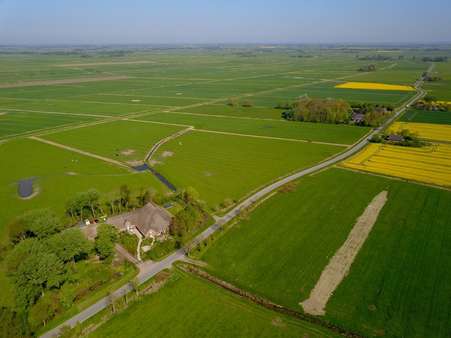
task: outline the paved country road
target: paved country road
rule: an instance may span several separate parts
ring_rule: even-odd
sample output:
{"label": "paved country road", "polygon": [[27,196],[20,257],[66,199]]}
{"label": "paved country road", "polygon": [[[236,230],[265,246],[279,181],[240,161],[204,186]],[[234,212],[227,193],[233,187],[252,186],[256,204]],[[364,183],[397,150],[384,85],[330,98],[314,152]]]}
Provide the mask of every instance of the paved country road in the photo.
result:
{"label": "paved country road", "polygon": [[[222,225],[237,217],[240,213],[240,211],[252,205],[265,196],[290,182],[328,167],[337,163],[355,154],[368,144],[371,137],[388,126],[414,103],[426,95],[426,92],[421,88],[422,82],[420,79],[416,84],[417,94],[413,97],[394,113],[383,125],[375,129],[371,132],[363,139],[338,155],[316,165],[293,174],[265,187],[244,200],[225,215],[217,219],[216,223],[209,227],[190,242],[187,246],[189,247],[193,246],[207,238],[220,229]],[[126,284],[114,292],[110,297],[106,297],[89,307],[79,313],[55,328],[40,336],[46,338],[57,337],[62,327],[67,326],[73,327],[79,322],[83,322],[109,306],[111,299],[121,297],[132,290],[131,284]],[[171,267],[174,262],[183,260],[185,257],[185,249],[180,249],[158,262],[141,263],[137,281],[141,284],[145,282],[163,270]],[[428,71],[432,71],[432,65]]]}

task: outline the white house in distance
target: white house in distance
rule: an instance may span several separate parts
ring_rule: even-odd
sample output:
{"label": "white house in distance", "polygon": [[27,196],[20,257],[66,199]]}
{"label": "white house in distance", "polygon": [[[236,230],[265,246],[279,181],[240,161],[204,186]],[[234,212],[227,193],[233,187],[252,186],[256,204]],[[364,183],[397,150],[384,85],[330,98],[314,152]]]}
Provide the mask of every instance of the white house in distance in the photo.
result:
{"label": "white house in distance", "polygon": [[164,209],[152,203],[148,203],[143,207],[130,212],[108,218],[106,223],[113,225],[121,231],[127,231],[141,236],[144,238],[156,238],[163,235],[169,231],[169,227],[172,219],[172,215]]}

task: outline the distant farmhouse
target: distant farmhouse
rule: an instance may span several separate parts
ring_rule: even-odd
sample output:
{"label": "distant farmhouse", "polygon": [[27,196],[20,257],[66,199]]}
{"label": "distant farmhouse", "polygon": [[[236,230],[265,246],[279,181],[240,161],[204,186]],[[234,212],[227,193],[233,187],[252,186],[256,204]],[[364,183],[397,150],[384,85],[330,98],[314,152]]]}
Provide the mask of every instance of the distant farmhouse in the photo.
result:
{"label": "distant farmhouse", "polygon": [[137,234],[145,238],[154,237],[159,237],[168,232],[172,217],[170,213],[164,209],[157,206],[152,203],[148,203],[143,207],[130,212],[108,218],[106,223],[113,225],[119,229],[119,231],[126,231]]}

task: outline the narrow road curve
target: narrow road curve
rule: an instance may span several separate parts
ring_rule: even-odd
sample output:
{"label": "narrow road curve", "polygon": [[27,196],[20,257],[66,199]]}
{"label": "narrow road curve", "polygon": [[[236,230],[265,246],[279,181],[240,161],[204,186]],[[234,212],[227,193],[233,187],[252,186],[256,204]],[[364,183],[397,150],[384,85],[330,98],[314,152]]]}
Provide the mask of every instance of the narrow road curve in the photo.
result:
{"label": "narrow road curve", "polygon": [[[207,238],[220,229],[222,225],[239,216],[241,211],[254,204],[268,194],[278,189],[285,184],[333,165],[355,154],[367,145],[372,136],[385,129],[414,103],[425,96],[426,92],[420,87],[424,81],[420,80],[416,83],[417,93],[391,116],[382,126],[376,128],[358,143],[336,156],[311,167],[300,171],[292,175],[286,177],[264,188],[247,198],[223,216],[218,218],[214,224],[205,230],[187,244],[186,248],[193,247]],[[142,263],[138,277],[139,284],[146,282],[160,272],[171,267],[174,262],[183,260],[185,257],[185,249],[183,248],[176,251],[159,262]],[[111,297],[105,297],[53,329],[40,336],[46,338],[57,337],[61,329],[65,326],[73,327],[78,323],[88,319],[109,306]],[[132,287],[129,283],[116,290],[112,295],[113,298],[119,298],[132,291]],[[429,73],[432,69],[432,65],[428,70]]]}

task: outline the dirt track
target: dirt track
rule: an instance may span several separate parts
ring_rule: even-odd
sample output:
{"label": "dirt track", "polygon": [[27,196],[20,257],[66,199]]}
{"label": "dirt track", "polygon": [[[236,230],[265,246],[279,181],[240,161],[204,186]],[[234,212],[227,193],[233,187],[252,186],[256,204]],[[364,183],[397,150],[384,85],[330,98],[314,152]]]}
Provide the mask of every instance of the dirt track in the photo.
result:
{"label": "dirt track", "polygon": [[74,67],[93,66],[114,65],[128,65],[139,64],[156,63],[153,61],[149,61],[143,60],[141,61],[123,61],[113,62],[115,61],[107,62],[103,62],[83,63],[77,63],[59,64],[55,66],[59,67]]}
{"label": "dirt track", "polygon": [[305,312],[312,315],[324,315],[327,302],[341,282],[347,275],[356,256],[363,245],[377,220],[379,214],[387,200],[388,191],[383,191],[373,199],[359,218],[344,243],[335,254],[323,271],[319,279],[311,293],[309,298],[301,303]]}
{"label": "dirt track", "polygon": [[102,81],[110,81],[130,79],[128,76],[104,76],[102,77],[76,78],[70,79],[49,80],[29,81],[23,81],[14,83],[10,83],[0,84],[0,89],[11,88],[15,88],[37,86],[43,86],[58,85],[73,84],[93,82]]}

